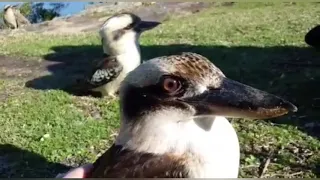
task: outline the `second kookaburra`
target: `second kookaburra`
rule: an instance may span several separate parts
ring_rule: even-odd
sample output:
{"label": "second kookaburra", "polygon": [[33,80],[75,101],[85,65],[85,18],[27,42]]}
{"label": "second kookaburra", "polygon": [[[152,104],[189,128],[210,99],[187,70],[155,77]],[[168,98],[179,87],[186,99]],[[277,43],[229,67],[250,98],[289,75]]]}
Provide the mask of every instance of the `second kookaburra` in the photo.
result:
{"label": "second kookaburra", "polygon": [[103,51],[106,56],[104,60],[99,62],[95,69],[93,71],[88,80],[89,85],[89,89],[100,92],[104,96],[108,96],[115,97],[119,89],[120,84],[127,74],[141,64],[141,59],[139,42],[139,38],[142,32],[149,30],[155,27],[161,23],[157,22],[147,21],[142,21],[139,17],[133,14],[129,13],[122,13],[111,17],[105,22],[99,32],[102,40]]}
{"label": "second kookaburra", "polygon": [[191,53],[183,53],[180,55],[164,56],[147,61],[129,73],[123,82],[120,89],[120,116],[121,122],[120,131],[115,142],[108,151],[101,156],[94,164],[94,169],[88,177],[97,178],[180,178],[238,178],[240,151],[237,135],[231,124],[225,117],[260,119],[271,118],[283,115],[291,111],[296,113],[297,107],[284,99],[227,78],[222,72],[207,59],[199,54]]}

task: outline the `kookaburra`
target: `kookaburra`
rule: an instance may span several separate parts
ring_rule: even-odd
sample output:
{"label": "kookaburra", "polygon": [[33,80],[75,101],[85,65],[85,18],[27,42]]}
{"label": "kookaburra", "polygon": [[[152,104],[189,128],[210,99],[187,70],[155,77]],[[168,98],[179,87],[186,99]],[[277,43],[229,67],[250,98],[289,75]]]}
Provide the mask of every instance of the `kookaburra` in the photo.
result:
{"label": "kookaburra", "polygon": [[155,58],[145,62],[129,73],[122,83],[120,90],[120,116],[121,122],[120,131],[114,143],[94,164],[94,168],[89,177],[130,178],[176,178],[180,177],[189,178],[238,178],[240,154],[239,144],[236,132],[225,117],[260,119],[271,118],[281,116],[291,111],[296,113],[297,107],[291,103],[276,96],[227,78],[221,71],[206,58],[198,54],[192,53],[181,53],[183,54]]}
{"label": "kookaburra", "polygon": [[21,14],[19,9],[11,5],[6,5],[4,8],[4,12],[3,19],[5,23],[8,27],[12,29],[16,29],[24,25],[29,25],[30,23],[28,19]]}
{"label": "kookaburra", "polygon": [[142,32],[149,30],[155,27],[161,23],[157,22],[147,21],[142,21],[139,17],[133,14],[129,13],[122,13],[111,17],[105,22],[99,32],[102,40],[103,51],[106,56],[103,61],[100,61],[93,71],[88,79],[89,89],[100,92],[104,96],[108,96],[115,97],[119,89],[121,81],[126,77],[127,73],[131,71],[141,64],[141,59],[139,42],[139,38]]}
{"label": "kookaburra", "polygon": [[17,24],[16,18],[15,16],[13,7],[11,5],[7,5],[4,7],[4,11],[3,18],[4,22],[6,25],[8,27],[12,29],[16,29],[18,27]]}

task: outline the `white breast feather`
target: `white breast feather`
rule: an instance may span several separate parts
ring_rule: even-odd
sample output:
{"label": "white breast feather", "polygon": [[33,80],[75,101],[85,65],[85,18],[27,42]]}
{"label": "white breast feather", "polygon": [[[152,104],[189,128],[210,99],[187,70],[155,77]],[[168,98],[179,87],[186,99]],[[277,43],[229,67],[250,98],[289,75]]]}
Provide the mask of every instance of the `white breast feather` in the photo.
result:
{"label": "white breast feather", "polygon": [[240,155],[240,151],[238,139],[235,131],[227,119],[223,117],[215,117],[215,119],[211,119],[212,125],[211,129],[208,131],[201,129],[194,120],[188,121],[188,120],[176,122],[171,120],[180,117],[188,117],[188,114],[181,112],[167,110],[166,112],[162,111],[152,115],[150,118],[154,118],[158,120],[146,120],[143,124],[135,126],[135,127],[132,131],[125,125],[122,124],[121,131],[116,141],[116,144],[120,144],[128,148],[141,152],[148,152],[158,154],[162,154],[168,152],[180,155],[190,152],[193,156],[188,163],[188,168],[190,172],[190,176],[196,178],[237,178],[238,174]]}

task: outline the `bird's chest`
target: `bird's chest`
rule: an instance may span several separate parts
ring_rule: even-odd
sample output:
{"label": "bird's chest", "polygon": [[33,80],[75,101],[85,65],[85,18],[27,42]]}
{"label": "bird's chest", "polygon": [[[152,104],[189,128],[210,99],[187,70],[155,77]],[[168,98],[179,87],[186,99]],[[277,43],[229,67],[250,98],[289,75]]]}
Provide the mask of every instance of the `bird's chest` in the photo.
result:
{"label": "bird's chest", "polygon": [[209,132],[204,132],[196,129],[192,130],[195,133],[189,133],[188,139],[190,139],[188,146],[190,152],[192,156],[189,159],[188,163],[188,167],[190,174],[191,178],[238,178],[238,173],[240,157],[240,150],[237,135],[231,124],[225,119],[216,119],[211,128]]}
{"label": "bird's chest", "polygon": [[14,14],[12,10],[8,10],[4,15],[6,18],[14,18]]}
{"label": "bird's chest", "polygon": [[140,57],[138,56],[134,56],[130,58],[130,56],[122,56],[118,58],[118,59],[121,64],[123,68],[119,75],[113,82],[109,83],[106,85],[109,89],[113,87],[117,87],[120,86],[120,85],[123,80],[127,75],[127,74],[133,70],[138,66],[139,66],[140,62]]}
{"label": "bird's chest", "polygon": [[[116,144],[125,144],[126,148],[135,150],[137,152],[144,152],[155,154],[163,154],[170,153],[177,157],[184,159],[181,163],[183,163],[187,172],[189,178],[237,178],[240,158],[240,149],[237,134],[228,120],[222,117],[216,117],[213,122],[206,124],[204,120],[198,122],[194,121],[185,121],[176,123],[168,122],[167,114],[165,117],[154,115],[159,120],[154,123],[148,123],[142,128],[138,128],[133,131],[131,129],[127,131],[123,130],[117,138]],[[174,119],[174,113],[169,116]],[[134,137],[130,135],[135,134]],[[129,139],[125,137],[130,137]]]}
{"label": "bird's chest", "polygon": [[120,62],[123,67],[123,71],[122,72],[123,74],[127,74],[129,72],[133,70],[140,65],[140,60],[141,62],[140,56],[139,54],[129,53],[130,54],[125,54],[121,56],[118,57],[119,64]]}

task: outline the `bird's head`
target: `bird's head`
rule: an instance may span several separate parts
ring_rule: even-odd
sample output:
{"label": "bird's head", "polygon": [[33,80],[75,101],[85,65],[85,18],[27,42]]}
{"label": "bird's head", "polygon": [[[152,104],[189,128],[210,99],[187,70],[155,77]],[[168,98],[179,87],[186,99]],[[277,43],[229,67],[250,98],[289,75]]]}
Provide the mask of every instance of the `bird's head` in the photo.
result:
{"label": "bird's head", "polygon": [[147,119],[151,121],[156,114],[168,112],[163,115],[165,120],[182,121],[199,117],[210,116],[218,116],[257,119],[264,119],[277,117],[288,113],[297,111],[297,107],[291,103],[279,97],[227,78],[221,70],[204,57],[200,55],[192,53],[181,53],[183,54],[157,58],[147,61],[129,73],[123,82],[120,92],[120,103],[122,116],[122,120],[126,123],[134,123],[140,119]]}
{"label": "bird's head", "polygon": [[101,37],[104,53],[111,55],[118,55],[124,53],[129,50],[135,48],[131,46],[136,46],[139,37],[142,32],[149,30],[159,25],[161,22],[148,21],[144,21],[139,17],[131,13],[120,13],[122,14],[117,14],[107,19],[100,29],[99,33]]}
{"label": "bird's head", "polygon": [[4,7],[4,11],[6,11],[10,8],[12,8],[12,5],[5,5]]}

